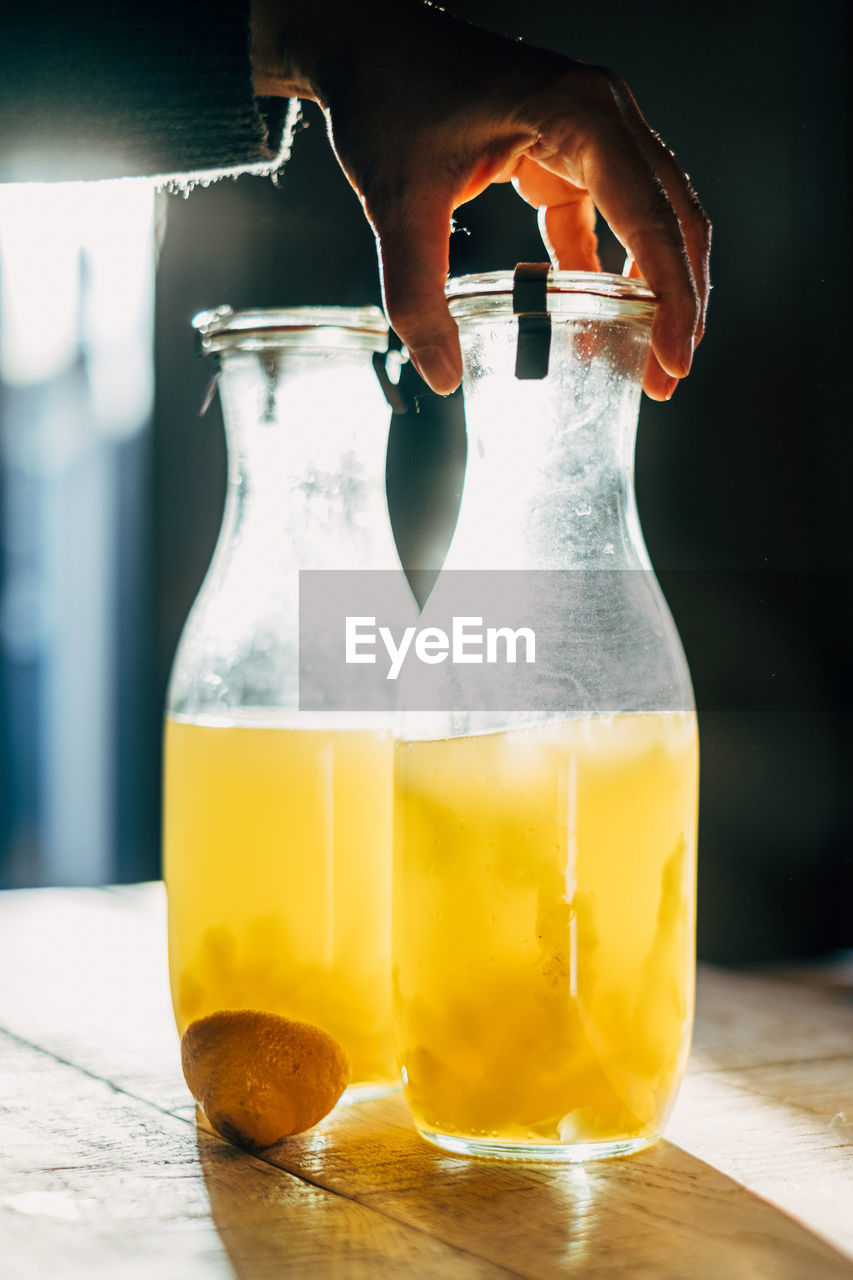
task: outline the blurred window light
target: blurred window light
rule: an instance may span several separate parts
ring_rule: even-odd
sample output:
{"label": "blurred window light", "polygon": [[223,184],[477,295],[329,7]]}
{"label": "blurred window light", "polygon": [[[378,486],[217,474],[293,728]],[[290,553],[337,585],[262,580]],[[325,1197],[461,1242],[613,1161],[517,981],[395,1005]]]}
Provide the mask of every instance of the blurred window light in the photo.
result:
{"label": "blurred window light", "polygon": [[0,381],[15,388],[53,381],[78,360],[82,347],[86,349],[96,425],[107,434],[125,434],[137,428],[151,407],[151,345],[135,341],[139,334],[151,332],[153,302],[154,191],[150,181],[125,180],[86,184],[25,184],[0,187]]}
{"label": "blurred window light", "polygon": [[[141,581],[144,553],[144,438],[153,400],[153,348],[155,191],[150,181],[0,185],[0,703],[0,772],[0,806],[0,883],[96,883],[116,876],[116,774],[135,762],[119,749],[122,691],[117,675],[137,641],[138,615],[128,596]],[[19,799],[30,797],[26,813]]]}

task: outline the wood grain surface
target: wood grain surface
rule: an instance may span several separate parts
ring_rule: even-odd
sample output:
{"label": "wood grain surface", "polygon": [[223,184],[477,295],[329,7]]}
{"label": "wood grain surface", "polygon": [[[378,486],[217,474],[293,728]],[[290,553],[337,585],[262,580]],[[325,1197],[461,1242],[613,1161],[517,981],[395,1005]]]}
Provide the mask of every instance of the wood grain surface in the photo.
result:
{"label": "wood grain surface", "polygon": [[781,979],[702,970],[692,1064],[665,1142],[633,1158],[570,1168],[464,1160],[435,1150],[414,1134],[400,1095],[338,1109],[318,1127],[255,1158],[225,1143],[198,1120],[180,1073],[177,1039],[169,1008],[162,885],[126,889],[17,891],[0,894],[0,1276],[5,1280],[90,1277],[120,1280],[193,1280],[211,1277],[448,1277],[626,1277],[642,1280],[853,1280],[853,1002],[845,981],[806,982],[798,971]]}

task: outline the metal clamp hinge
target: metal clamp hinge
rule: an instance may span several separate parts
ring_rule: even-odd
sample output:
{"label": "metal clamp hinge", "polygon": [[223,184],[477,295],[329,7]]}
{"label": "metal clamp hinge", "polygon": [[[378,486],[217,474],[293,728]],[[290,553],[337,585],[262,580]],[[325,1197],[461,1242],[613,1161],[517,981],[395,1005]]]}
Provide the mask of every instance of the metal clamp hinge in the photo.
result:
{"label": "metal clamp hinge", "polygon": [[515,377],[521,380],[540,380],[547,376],[549,369],[551,337],[551,318],[547,308],[547,284],[551,265],[547,263],[519,263],[515,269],[513,280],[513,311],[518,319],[518,331],[516,351]]}

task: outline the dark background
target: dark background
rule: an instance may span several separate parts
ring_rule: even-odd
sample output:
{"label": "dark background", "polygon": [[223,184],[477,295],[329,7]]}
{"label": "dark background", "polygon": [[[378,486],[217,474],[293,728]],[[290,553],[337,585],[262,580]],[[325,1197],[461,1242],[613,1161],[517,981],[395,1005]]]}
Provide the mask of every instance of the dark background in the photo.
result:
{"label": "dark background", "polygon": [[[637,452],[637,490],[646,540],[681,629],[697,688],[702,748],[699,945],[704,958],[731,962],[820,953],[853,943],[853,886],[850,730],[851,558],[848,506],[850,459],[846,333],[848,187],[845,85],[840,6],[823,0],[690,6],[672,3],[590,6],[468,1],[454,9],[491,27],[620,71],[633,89],[643,112],[688,170],[715,226],[710,326],[689,379],[667,406],[643,400]],[[146,768],[151,789],[157,787],[160,708],[177,636],[210,557],[222,507],[224,450],[218,406],[198,417],[211,369],[195,356],[188,320],[201,308],[379,302],[373,237],[327,145],[321,113],[309,105],[280,184],[248,177],[168,198],[158,282],[157,401],[152,481],[156,536],[151,585],[153,687]],[[393,431],[389,446],[389,502],[402,557],[408,568],[429,562],[451,534],[464,455],[464,427],[459,396],[441,402],[417,383],[420,413]],[[463,209],[451,245],[452,273],[500,268],[543,257],[533,213],[508,187],[495,187]],[[156,810],[139,814],[140,848],[156,849]],[[617,245],[603,236],[605,266],[622,269]],[[154,855],[128,870],[128,878],[158,873]]]}

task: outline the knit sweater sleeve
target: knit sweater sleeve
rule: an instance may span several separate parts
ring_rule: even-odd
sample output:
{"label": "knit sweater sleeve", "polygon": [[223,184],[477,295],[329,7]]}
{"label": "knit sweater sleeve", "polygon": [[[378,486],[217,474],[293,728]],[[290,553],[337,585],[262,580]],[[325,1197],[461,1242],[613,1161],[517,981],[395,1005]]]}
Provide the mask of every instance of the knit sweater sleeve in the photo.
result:
{"label": "knit sweater sleeve", "polygon": [[18,0],[5,6],[0,22],[0,181],[57,181],[152,175],[163,181],[215,177],[227,172],[270,171],[282,164],[287,144],[284,104],[255,98],[252,89],[249,0],[108,0],[58,4],[36,0]]}

